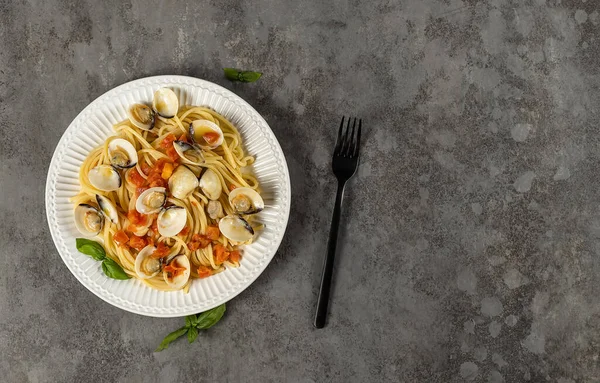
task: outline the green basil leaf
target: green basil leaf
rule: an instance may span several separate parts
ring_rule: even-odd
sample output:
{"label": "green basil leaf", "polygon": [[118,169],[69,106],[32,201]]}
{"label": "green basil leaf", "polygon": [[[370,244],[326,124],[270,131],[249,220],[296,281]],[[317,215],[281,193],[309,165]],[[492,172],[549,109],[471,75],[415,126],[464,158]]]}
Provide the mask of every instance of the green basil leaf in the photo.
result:
{"label": "green basil leaf", "polygon": [[195,326],[195,323],[197,319],[196,315],[188,315],[190,316],[186,316],[185,319],[186,327],[189,328]]}
{"label": "green basil leaf", "polygon": [[234,68],[224,68],[224,73],[226,78],[232,81],[245,82],[254,82],[258,80],[262,76],[262,72],[246,71],[241,71]]}
{"label": "green basil leaf", "polygon": [[188,331],[188,329],[184,327],[181,328],[172,332],[166,336],[155,351],[155,352],[159,352],[169,347],[170,343],[182,336]]}
{"label": "green basil leaf", "polygon": [[76,238],[76,247],[78,251],[89,256],[98,261],[102,261],[106,257],[106,253],[102,245],[97,242],[83,238]]}
{"label": "green basil leaf", "polygon": [[238,78],[240,71],[236,70],[238,69],[230,68],[223,68],[224,72],[226,78],[232,81],[239,81],[239,78]]}
{"label": "green basil leaf", "polygon": [[198,315],[198,318],[196,324],[196,328],[200,330],[208,329],[216,324],[221,319],[224,314],[226,310],[225,304],[216,307],[212,309],[202,313]]}
{"label": "green basil leaf", "polygon": [[193,343],[196,339],[197,338],[199,333],[197,329],[193,327],[189,328],[187,335],[189,344],[190,343]]}
{"label": "green basil leaf", "polygon": [[242,72],[240,81],[245,82],[254,82],[258,80],[262,75],[262,72],[245,71],[243,72]]}
{"label": "green basil leaf", "polygon": [[102,263],[102,270],[108,277],[119,280],[126,280],[131,278],[128,274],[127,275],[120,265],[110,258],[105,258]]}

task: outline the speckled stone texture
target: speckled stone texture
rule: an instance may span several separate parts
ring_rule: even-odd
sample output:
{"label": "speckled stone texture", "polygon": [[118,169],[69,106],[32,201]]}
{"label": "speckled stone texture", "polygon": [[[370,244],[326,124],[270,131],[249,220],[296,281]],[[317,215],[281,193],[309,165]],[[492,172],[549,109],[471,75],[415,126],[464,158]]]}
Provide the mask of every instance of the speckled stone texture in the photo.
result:
{"label": "speckled stone texture", "polygon": [[[172,382],[195,381],[252,382],[600,382],[600,182],[599,178],[600,2],[593,0],[497,0],[311,1],[232,0],[160,2],[98,1],[72,2],[0,0],[0,356],[0,380],[7,382]],[[152,353],[164,335],[182,325],[183,319],[153,319],[124,312],[96,298],[73,278],[54,248],[45,219],[44,190],[47,167],[56,144],[70,121],[94,98],[128,80],[159,74],[184,74],[209,80],[227,87],[252,104],[267,120],[283,147],[291,173],[293,201],[287,234],[271,265],[253,285],[228,304],[226,318],[191,345],[182,340],[162,353]],[[311,326],[336,186],[329,165],[340,115],[358,115],[364,122],[362,164],[347,190],[329,325],[320,331]],[[223,78],[221,68],[227,66],[263,71],[265,75],[255,84],[232,84]]]}

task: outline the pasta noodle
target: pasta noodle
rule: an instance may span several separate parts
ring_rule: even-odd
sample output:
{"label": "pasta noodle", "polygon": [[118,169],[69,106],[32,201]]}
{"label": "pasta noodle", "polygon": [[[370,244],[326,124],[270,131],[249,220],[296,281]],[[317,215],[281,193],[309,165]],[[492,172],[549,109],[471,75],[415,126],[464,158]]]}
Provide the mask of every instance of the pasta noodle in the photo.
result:
{"label": "pasta noodle", "polygon": [[[116,223],[105,222],[98,237],[103,242],[107,255],[120,265],[129,276],[139,278],[135,269],[136,257],[142,246],[168,247],[168,253],[162,256],[161,265],[176,255],[183,254],[190,262],[190,277],[182,289],[187,292],[193,278],[205,277],[223,271],[225,267],[239,267],[239,242],[232,241],[220,233],[206,244],[207,232],[211,229],[213,237],[219,221],[208,216],[207,209],[210,199],[197,187],[183,199],[174,198],[169,192],[165,206],[175,206],[186,208],[186,227],[178,234],[170,237],[162,236],[157,230],[157,214],[136,214],[136,202],[140,194],[150,187],[167,187],[169,175],[180,166],[185,166],[198,178],[209,169],[217,175],[222,191],[218,199],[225,214],[236,214],[228,199],[231,191],[236,188],[258,189],[258,182],[254,175],[241,169],[254,163],[254,158],[244,153],[241,136],[235,127],[220,114],[206,107],[194,106],[180,107],[175,117],[165,118],[156,114],[153,129],[142,130],[128,119],[113,126],[115,134],[90,153],[81,166],[79,177],[81,191],[70,200],[76,207],[81,204],[96,205],[96,194],[105,197],[116,207],[119,219]],[[90,181],[90,171],[101,165],[111,165],[110,143],[116,139],[124,139],[134,147],[138,157],[136,165],[126,169],[118,169],[122,182],[118,189],[110,191],[101,190]],[[198,160],[192,151],[189,158],[199,161],[185,161],[173,149],[173,140],[189,141],[188,128],[192,122],[198,120],[210,121],[221,129],[223,140],[221,145],[212,149],[202,149],[203,161]],[[161,272],[150,278],[140,280],[153,288],[161,290],[173,290]],[[121,233],[125,233],[127,240],[123,244],[118,238],[124,238]],[[202,243],[198,248],[190,244],[198,241]]]}

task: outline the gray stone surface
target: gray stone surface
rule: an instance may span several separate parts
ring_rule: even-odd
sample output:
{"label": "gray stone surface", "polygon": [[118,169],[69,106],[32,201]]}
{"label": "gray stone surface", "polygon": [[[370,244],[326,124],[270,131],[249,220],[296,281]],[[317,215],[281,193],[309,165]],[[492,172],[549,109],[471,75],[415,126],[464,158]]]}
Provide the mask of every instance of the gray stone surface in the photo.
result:
{"label": "gray stone surface", "polygon": [[[594,0],[549,0],[259,1],[164,2],[0,0],[0,271],[0,380],[10,382],[172,382],[193,381],[264,382],[600,382],[600,182],[599,178],[600,4]],[[222,84],[250,102],[268,120],[286,154],[293,185],[293,202],[287,234],[272,264],[252,286],[228,304],[227,317],[192,345],[181,341],[162,353],[152,353],[163,336],[182,324],[182,319],[153,319],[124,312],[98,299],[75,280],[56,253],[45,221],[44,190],[47,167],[58,139],[74,116],[98,95],[129,80],[156,74],[186,74]],[[311,324],[335,191],[330,162],[336,127],[341,114],[362,116],[366,124],[361,168],[349,186],[329,326],[315,331]],[[264,77],[255,84],[231,84],[221,76],[224,65],[264,71]]]}

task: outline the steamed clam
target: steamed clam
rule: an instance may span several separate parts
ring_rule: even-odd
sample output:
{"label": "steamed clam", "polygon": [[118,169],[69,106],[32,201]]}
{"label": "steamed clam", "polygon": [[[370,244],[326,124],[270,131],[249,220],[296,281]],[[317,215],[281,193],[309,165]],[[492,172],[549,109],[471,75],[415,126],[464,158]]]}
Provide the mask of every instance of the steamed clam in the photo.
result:
{"label": "steamed clam", "polygon": [[189,127],[189,135],[192,141],[202,149],[215,149],[223,143],[224,137],[223,133],[219,126],[213,122],[208,120],[194,120]]}
{"label": "steamed clam", "polygon": [[111,223],[116,224],[118,223],[118,212],[116,207],[110,199],[104,196],[97,194],[96,196],[96,200],[98,204],[99,209],[102,213]]}
{"label": "steamed clam", "polygon": [[136,201],[135,206],[137,211],[142,214],[150,214],[155,213],[160,211],[166,202],[167,198],[167,193],[165,187],[154,187],[146,190],[140,194]]}
{"label": "steamed clam", "polygon": [[138,160],[137,152],[132,144],[128,141],[124,139],[118,138],[109,142],[108,148],[108,152],[111,164],[118,168],[125,169],[133,167],[137,164]]}
{"label": "steamed clam", "polygon": [[182,199],[186,198],[190,193],[192,193],[199,183],[197,178],[191,170],[185,166],[181,165],[182,166],[178,166],[171,176],[168,181],[169,190],[175,198]]}
{"label": "steamed clam", "polygon": [[115,168],[110,165],[98,165],[90,170],[88,173],[88,178],[93,187],[100,190],[105,191],[113,191],[119,189],[121,185],[121,177],[119,173]]}
{"label": "steamed clam", "polygon": [[153,258],[152,255],[156,249],[153,245],[148,245],[141,250],[136,256],[134,268],[136,273],[139,278],[144,279],[148,279],[153,277],[161,271],[162,267],[161,260],[157,258]]}
{"label": "steamed clam", "polygon": [[194,165],[198,165],[204,162],[204,158],[201,151],[195,146],[185,141],[175,140],[173,144],[175,150],[183,162]]}
{"label": "steamed clam", "polygon": [[207,168],[202,175],[199,181],[199,186],[203,193],[211,200],[218,200],[222,192],[222,185],[219,177],[216,172],[211,169]]}
{"label": "steamed clam", "polygon": [[100,211],[94,206],[87,204],[80,204],[75,209],[74,215],[76,228],[85,237],[94,237],[100,233],[104,225],[104,217]]}
{"label": "steamed clam", "polygon": [[219,228],[222,234],[226,237],[232,241],[239,242],[245,242],[253,238],[254,234],[254,230],[252,227],[245,219],[238,215],[229,215],[222,218],[219,222]]}
{"label": "steamed clam", "polygon": [[210,218],[216,220],[223,217],[224,216],[222,204],[217,200],[209,200],[206,209],[208,214]]}
{"label": "steamed clam", "polygon": [[239,214],[243,214],[245,215],[258,213],[264,209],[264,202],[262,198],[259,193],[252,189],[248,187],[240,187],[232,190],[229,195],[229,202],[233,209]]}
{"label": "steamed clam", "polygon": [[165,118],[170,118],[174,117],[177,113],[179,108],[179,102],[177,96],[174,91],[168,88],[162,88],[157,90],[154,94],[152,106],[153,110],[161,116]]}
{"label": "steamed clam", "polygon": [[190,271],[191,267],[190,263],[188,259],[184,254],[181,254],[167,259],[167,263],[165,267],[163,267],[163,277],[165,281],[170,288],[175,290],[180,289],[188,282],[190,275]]}
{"label": "steamed clam", "polygon": [[153,110],[149,106],[142,104],[134,104],[127,110],[128,118],[132,124],[140,129],[145,130],[150,130],[154,127],[155,119],[155,115]]}
{"label": "steamed clam", "polygon": [[176,206],[169,206],[160,212],[157,218],[157,223],[158,231],[161,236],[168,237],[173,237],[177,235],[185,226],[187,221],[187,211],[184,207]]}

